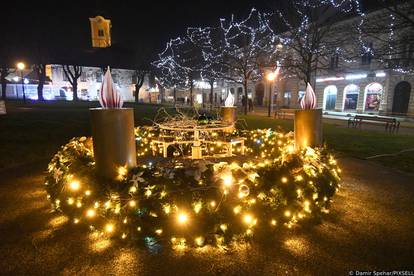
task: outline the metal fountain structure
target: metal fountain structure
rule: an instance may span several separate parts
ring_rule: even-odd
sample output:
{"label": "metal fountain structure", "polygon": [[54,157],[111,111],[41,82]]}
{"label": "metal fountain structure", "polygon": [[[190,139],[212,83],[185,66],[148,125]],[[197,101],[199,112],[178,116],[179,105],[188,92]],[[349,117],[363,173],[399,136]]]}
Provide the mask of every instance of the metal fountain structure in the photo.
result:
{"label": "metal fountain structure", "polygon": [[[222,116],[221,120],[211,120],[206,123],[201,123],[197,120],[183,116],[171,117],[167,120],[161,123],[156,123],[155,127],[159,129],[159,135],[152,140],[152,150],[154,156],[158,152],[162,154],[164,158],[168,158],[168,147],[173,146],[180,148],[183,145],[191,145],[191,156],[181,155],[194,159],[201,159],[207,157],[229,157],[233,156],[235,146],[238,145],[241,147],[239,151],[243,156],[244,152],[244,138],[240,137],[228,137],[228,134],[233,132],[235,128],[235,114],[234,99],[233,95],[229,93],[222,111]],[[226,149],[224,153],[212,155],[203,155],[203,149],[212,145],[219,145]]]}

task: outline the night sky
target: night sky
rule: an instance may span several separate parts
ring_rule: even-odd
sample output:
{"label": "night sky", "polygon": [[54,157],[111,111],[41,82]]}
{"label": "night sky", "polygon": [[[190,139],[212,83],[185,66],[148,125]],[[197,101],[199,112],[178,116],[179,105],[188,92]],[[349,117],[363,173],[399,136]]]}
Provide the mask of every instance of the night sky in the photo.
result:
{"label": "night sky", "polygon": [[11,63],[20,58],[34,62],[34,56],[40,52],[47,52],[47,62],[74,62],[96,52],[91,48],[89,18],[99,14],[112,19],[112,30],[113,50],[123,56],[141,56],[142,60],[136,61],[140,63],[147,63],[154,59],[157,53],[161,51],[169,39],[185,33],[186,27],[216,24],[221,17],[230,17],[232,13],[238,16],[246,16],[252,7],[268,11],[277,6],[277,0],[258,0],[254,1],[242,0],[175,1],[159,1],[155,0],[145,1],[125,1],[121,0],[111,1],[59,1],[8,1],[1,6],[2,21],[0,25],[2,37],[0,44],[1,50],[1,59]]}

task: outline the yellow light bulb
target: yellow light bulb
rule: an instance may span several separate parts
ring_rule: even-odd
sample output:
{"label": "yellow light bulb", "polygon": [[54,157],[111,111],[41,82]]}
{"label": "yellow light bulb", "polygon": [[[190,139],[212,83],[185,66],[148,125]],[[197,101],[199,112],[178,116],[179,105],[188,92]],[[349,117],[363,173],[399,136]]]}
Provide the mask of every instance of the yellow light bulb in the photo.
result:
{"label": "yellow light bulb", "polygon": [[272,219],[271,221],[271,225],[275,226],[277,223],[275,219]]}
{"label": "yellow light bulb", "polygon": [[221,224],[220,227],[220,228],[224,233],[227,229],[227,225],[225,224]]}
{"label": "yellow light bulb", "polygon": [[223,183],[226,187],[230,187],[233,183],[233,178],[231,174],[228,174],[224,175],[221,177],[223,181]]}
{"label": "yellow light bulb", "polygon": [[74,199],[72,198],[68,198],[68,200],[67,201],[69,205],[72,205],[74,203]]}
{"label": "yellow light bulb", "polygon": [[88,209],[86,213],[86,216],[90,218],[94,217],[96,214],[95,210],[93,209]]}
{"label": "yellow light bulb", "polygon": [[195,238],[195,244],[198,246],[203,246],[204,242],[204,238],[200,236],[200,237]]}
{"label": "yellow light bulb", "polygon": [[88,196],[92,193],[90,192],[92,191],[88,190],[86,192],[85,190],[85,195]]}
{"label": "yellow light bulb", "polygon": [[215,207],[216,206],[216,202],[215,201],[211,201],[210,204],[211,207]]}
{"label": "yellow light bulb", "polygon": [[291,212],[288,210],[287,209],[284,213],[284,214],[286,217],[290,217],[291,216]]}
{"label": "yellow light bulb", "polygon": [[75,224],[79,223],[79,219],[75,218],[74,221]]}
{"label": "yellow light bulb", "polygon": [[79,190],[80,186],[80,182],[78,181],[72,181],[69,185],[70,189],[74,191],[75,191]]}
{"label": "yellow light bulb", "polygon": [[289,180],[285,177],[282,177],[281,179],[282,183],[287,183],[288,181]]}
{"label": "yellow light bulb", "polygon": [[161,235],[163,231],[162,229],[158,229],[154,232],[158,235]]}
{"label": "yellow light bulb", "polygon": [[129,206],[131,207],[135,207],[136,205],[136,201],[132,200],[130,201],[129,202]]}
{"label": "yellow light bulb", "polygon": [[183,213],[179,213],[177,217],[177,222],[178,220],[179,224],[186,224],[188,220],[188,218],[187,214]]}
{"label": "yellow light bulb", "polygon": [[169,214],[171,210],[171,209],[170,205],[165,205],[164,208],[164,212],[167,214]]}
{"label": "yellow light bulb", "polygon": [[106,223],[105,230],[107,233],[112,233],[114,230],[114,225],[110,223],[108,223],[107,225]]}
{"label": "yellow light bulb", "polygon": [[251,224],[253,221],[253,217],[250,215],[248,214],[243,217],[243,221],[247,224]]}
{"label": "yellow light bulb", "polygon": [[193,207],[195,212],[195,213],[199,213],[202,208],[202,202],[199,201],[195,203]]}
{"label": "yellow light bulb", "polygon": [[241,206],[236,206],[236,208],[235,206],[233,210],[234,212],[236,214],[240,213],[241,209]]}

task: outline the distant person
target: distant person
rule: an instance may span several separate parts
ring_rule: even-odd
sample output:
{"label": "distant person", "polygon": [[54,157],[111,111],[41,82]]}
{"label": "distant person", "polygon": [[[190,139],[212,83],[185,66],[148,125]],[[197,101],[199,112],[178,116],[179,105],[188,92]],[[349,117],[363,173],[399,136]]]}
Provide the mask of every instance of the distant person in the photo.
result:
{"label": "distant person", "polygon": [[248,99],[248,106],[249,112],[253,111],[253,103],[252,99]]}
{"label": "distant person", "polygon": [[247,101],[245,96],[243,94],[242,99],[242,105],[244,108],[247,104]]}

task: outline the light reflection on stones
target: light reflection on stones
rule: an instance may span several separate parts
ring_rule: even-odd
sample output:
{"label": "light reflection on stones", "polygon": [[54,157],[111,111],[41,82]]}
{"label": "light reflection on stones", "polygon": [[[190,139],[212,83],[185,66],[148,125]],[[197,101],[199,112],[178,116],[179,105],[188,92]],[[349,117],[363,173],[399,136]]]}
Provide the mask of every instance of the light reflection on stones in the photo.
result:
{"label": "light reflection on stones", "polygon": [[288,251],[297,256],[304,256],[308,254],[309,252],[309,245],[307,240],[303,238],[293,237],[295,238],[290,238],[286,240],[285,239],[284,246]]}
{"label": "light reflection on stones", "polygon": [[98,253],[103,252],[109,248],[112,244],[112,241],[107,237],[103,235],[102,235],[98,232],[93,232],[89,235],[90,243],[90,249],[94,252]]}

